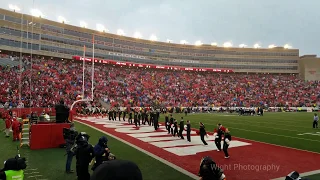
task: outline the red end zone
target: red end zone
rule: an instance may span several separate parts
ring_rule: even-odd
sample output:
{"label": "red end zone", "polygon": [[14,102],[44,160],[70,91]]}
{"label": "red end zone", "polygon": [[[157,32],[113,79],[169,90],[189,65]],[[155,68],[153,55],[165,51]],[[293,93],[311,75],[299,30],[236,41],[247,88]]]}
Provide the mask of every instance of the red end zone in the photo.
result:
{"label": "red end zone", "polygon": [[201,158],[205,156],[211,156],[225,172],[228,180],[241,180],[246,179],[251,180],[260,179],[267,180],[286,176],[289,173],[294,170],[302,173],[320,169],[320,154],[298,150],[246,140],[239,138],[233,138],[230,150],[229,148],[230,159],[225,159],[223,152],[217,152],[213,140],[211,136],[208,140],[209,147],[201,145],[199,137],[194,133],[191,138],[191,144],[185,140],[180,140],[164,133],[167,132],[162,128],[157,131],[148,126],[144,126],[140,128],[136,128],[132,125],[125,124],[121,122],[110,121],[105,119],[88,118],[77,118],[78,121],[90,125],[113,135],[145,150],[190,172],[197,175]]}

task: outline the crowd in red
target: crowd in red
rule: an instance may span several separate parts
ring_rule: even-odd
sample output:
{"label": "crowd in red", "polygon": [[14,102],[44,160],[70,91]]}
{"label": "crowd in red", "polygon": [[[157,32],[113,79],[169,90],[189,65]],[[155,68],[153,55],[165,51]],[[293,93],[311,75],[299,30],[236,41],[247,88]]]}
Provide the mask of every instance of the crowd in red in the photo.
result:
{"label": "crowd in red", "polygon": [[[293,107],[314,106],[318,101],[318,95],[320,91],[320,84],[317,82],[306,82],[295,75],[260,74],[219,73],[197,72],[189,72],[118,67],[106,65],[95,65],[94,88],[94,99],[103,99],[113,105],[128,106],[149,106],[155,103],[160,104],[166,107],[179,106],[242,106],[246,107],[255,106],[286,106]],[[67,105],[71,105],[75,101],[77,96],[82,93],[82,64],[67,60],[57,60],[33,59],[32,62],[26,57],[23,62],[23,70],[20,81],[19,67],[0,67],[0,104],[15,107],[19,106],[19,91],[21,87],[21,95],[22,103],[20,106],[29,107],[52,107],[57,103],[60,98],[64,98]],[[85,72],[85,95],[91,98],[91,65],[87,64]]]}

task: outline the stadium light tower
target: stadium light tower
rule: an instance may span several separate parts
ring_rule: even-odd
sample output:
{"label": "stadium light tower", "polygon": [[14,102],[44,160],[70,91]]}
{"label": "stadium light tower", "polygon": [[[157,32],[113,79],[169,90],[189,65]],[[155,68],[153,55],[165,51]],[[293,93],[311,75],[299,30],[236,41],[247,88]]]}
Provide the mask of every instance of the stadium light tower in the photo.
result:
{"label": "stadium light tower", "polygon": [[185,40],[181,40],[180,43],[180,44],[184,44],[184,45],[189,43]]}
{"label": "stadium light tower", "polygon": [[96,27],[97,31],[104,32],[108,32],[108,30],[101,24],[97,24]]}
{"label": "stadium light tower", "polygon": [[40,17],[40,18],[45,16],[43,14],[40,10],[36,9],[31,9],[31,15],[35,17]]}
{"label": "stadium light tower", "polygon": [[18,6],[10,4],[9,5],[9,9],[14,11],[15,12],[19,12],[21,10]]}
{"label": "stadium light tower", "polygon": [[87,23],[83,21],[80,21],[80,26],[83,28],[87,28]]}
{"label": "stadium light tower", "polygon": [[67,22],[65,18],[61,16],[58,16],[58,22],[63,23],[63,24]]}
{"label": "stadium light tower", "polygon": [[126,35],[125,34],[123,30],[122,29],[118,29],[117,31],[117,35],[122,36]]}
{"label": "stadium light tower", "polygon": [[240,44],[239,46],[240,48],[244,48],[248,46],[245,44]]}
{"label": "stadium light tower", "polygon": [[218,46],[218,43],[214,42],[210,44],[212,45],[210,46]]}
{"label": "stadium light tower", "polygon": [[141,39],[142,37],[141,33],[137,32],[135,32],[134,37],[134,38]]}
{"label": "stadium light tower", "polygon": [[288,44],[285,44],[284,47],[285,49],[289,49],[293,47]]}
{"label": "stadium light tower", "polygon": [[172,43],[173,41],[174,40],[167,39],[167,43]]}
{"label": "stadium light tower", "polygon": [[200,41],[196,41],[195,44],[197,46],[201,46],[203,43]]}
{"label": "stadium light tower", "polygon": [[222,45],[227,48],[232,47],[232,43],[230,42],[226,42]]}
{"label": "stadium light tower", "polygon": [[276,45],[272,44],[273,45],[269,45],[268,48],[273,48],[278,47]]}
{"label": "stadium light tower", "polygon": [[254,44],[254,48],[258,49],[258,48],[262,47],[258,44]]}
{"label": "stadium light tower", "polygon": [[157,41],[158,40],[156,36],[155,35],[151,35],[150,38],[151,41]]}

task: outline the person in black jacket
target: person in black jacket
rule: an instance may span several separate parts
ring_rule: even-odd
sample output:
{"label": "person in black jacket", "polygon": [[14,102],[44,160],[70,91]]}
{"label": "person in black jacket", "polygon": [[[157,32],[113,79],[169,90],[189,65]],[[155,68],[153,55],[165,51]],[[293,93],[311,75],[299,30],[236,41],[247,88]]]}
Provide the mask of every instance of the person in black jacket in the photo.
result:
{"label": "person in black jacket", "polygon": [[182,116],[180,122],[179,127],[180,125],[179,131],[179,135],[181,139],[184,139],[183,134],[182,135],[184,128],[184,121]]}
{"label": "person in black jacket", "polygon": [[95,163],[93,167],[92,168],[93,172],[100,164],[102,164],[104,160],[104,157],[108,157],[110,152],[110,151],[107,144],[108,140],[107,137],[103,136],[101,137],[100,137],[98,142],[94,147]]}
{"label": "person in black jacket", "polygon": [[76,169],[78,180],[90,180],[89,168],[89,164],[92,160],[94,156],[94,150],[92,145],[88,143],[89,136],[88,135],[84,133],[80,133],[76,139],[77,148],[75,149],[76,161]]}
{"label": "person in black jacket", "polygon": [[198,175],[201,179],[199,180],[225,180],[226,177],[225,176],[223,172],[223,168],[222,170],[211,157],[207,156],[205,157],[203,157],[200,163],[200,167]]}
{"label": "person in black jacket", "polygon": [[224,140],[223,149],[225,156],[225,158],[229,158],[230,157],[228,153],[228,148],[230,144],[231,140],[231,135],[228,129],[229,128],[226,128],[224,136]]}
{"label": "person in black jacket", "polygon": [[200,124],[200,130],[199,128],[200,133],[200,137],[202,142],[203,142],[204,145],[208,145],[205,140],[204,137],[207,135],[204,124],[202,122],[198,123]]}
{"label": "person in black jacket", "polygon": [[59,105],[58,103],[55,107],[56,115],[56,123],[64,123],[68,121],[69,113],[69,109],[66,105],[65,107],[64,101],[62,98],[59,103]]}
{"label": "person in black jacket", "polygon": [[187,126],[186,124],[187,128],[186,127],[187,135],[187,139],[190,143],[191,141],[191,136],[190,135],[191,131],[191,127],[190,122],[191,121],[187,120]]}

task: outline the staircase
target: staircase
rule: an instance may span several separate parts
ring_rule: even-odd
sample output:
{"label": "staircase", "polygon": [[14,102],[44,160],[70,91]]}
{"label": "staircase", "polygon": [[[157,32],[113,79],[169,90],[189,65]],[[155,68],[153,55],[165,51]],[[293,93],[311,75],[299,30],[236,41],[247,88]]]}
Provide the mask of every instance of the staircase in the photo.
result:
{"label": "staircase", "polygon": [[22,147],[24,145],[30,146],[30,126],[29,119],[24,119],[23,121],[23,125],[21,135],[20,147]]}

